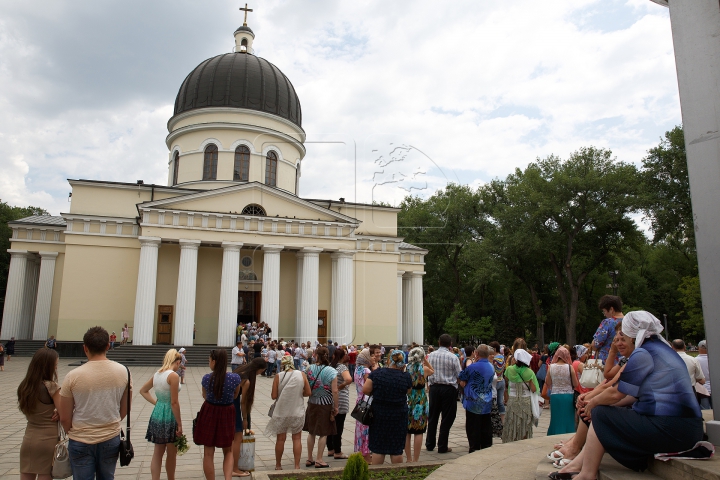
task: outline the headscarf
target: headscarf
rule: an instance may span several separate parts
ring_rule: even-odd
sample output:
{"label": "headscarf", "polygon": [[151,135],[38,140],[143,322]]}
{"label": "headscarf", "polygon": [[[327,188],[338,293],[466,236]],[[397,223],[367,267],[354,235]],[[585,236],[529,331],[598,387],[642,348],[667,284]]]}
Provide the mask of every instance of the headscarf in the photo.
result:
{"label": "headscarf", "polygon": [[571,365],[572,363],[571,357],[569,352],[566,348],[561,346],[556,351],[552,361],[553,364],[558,362],[558,360],[563,360],[566,364]]}
{"label": "headscarf", "polygon": [[532,357],[526,350],[522,349],[518,349],[518,350],[514,352],[514,356],[515,360],[524,363],[524,364],[529,366],[530,360],[531,362]]}
{"label": "headscarf", "polygon": [[549,344],[549,352],[551,356],[553,356],[560,345],[559,342],[553,342]]}
{"label": "headscarf", "polygon": [[[533,371],[528,367],[522,366],[515,364],[506,368],[505,374],[510,382],[516,383],[532,381],[535,386],[537,394],[540,392],[538,381]],[[524,363],[525,365],[529,365],[532,357],[525,349],[519,349],[513,354],[516,361]]]}
{"label": "headscarf", "polygon": [[358,355],[356,359],[356,363],[359,367],[361,365],[369,368],[372,364],[372,357],[368,348],[364,348]]}
{"label": "headscarf", "polygon": [[284,371],[294,370],[295,368],[293,358],[290,354],[287,353],[282,357],[281,362],[281,369]]}
{"label": "headscarf", "polygon": [[671,345],[660,334],[664,329],[660,321],[653,315],[646,311],[635,311],[627,313],[622,320],[622,332],[627,336],[635,339],[635,348],[640,348],[643,342],[652,335],[657,335],[665,343],[669,346]]}
{"label": "headscarf", "polygon": [[182,354],[182,353],[186,351],[187,350],[183,347],[181,347],[178,351],[178,353]]}
{"label": "headscarf", "polygon": [[401,350],[401,351],[405,352],[409,351],[408,345],[407,344],[403,344]]}
{"label": "headscarf", "polygon": [[403,369],[405,365],[405,356],[402,350],[392,349],[390,356],[390,364],[396,368]]}
{"label": "headscarf", "polygon": [[579,359],[587,353],[588,349],[583,345],[575,345],[575,347],[578,360]]}
{"label": "headscarf", "polygon": [[421,347],[415,347],[409,352],[408,357],[408,366],[412,366],[416,364],[422,365],[423,361],[425,357],[425,350]]}

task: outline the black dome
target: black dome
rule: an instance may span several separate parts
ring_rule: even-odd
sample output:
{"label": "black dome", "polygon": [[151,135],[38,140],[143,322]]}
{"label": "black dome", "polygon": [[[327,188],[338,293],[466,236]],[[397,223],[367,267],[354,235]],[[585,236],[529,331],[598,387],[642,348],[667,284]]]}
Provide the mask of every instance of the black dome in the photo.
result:
{"label": "black dome", "polygon": [[183,81],[176,98],[174,110],[175,115],[194,109],[210,107],[230,107],[251,109],[270,113],[286,119],[300,127],[302,118],[300,101],[290,81],[276,66],[264,59],[248,53],[227,53],[210,58],[201,63]]}

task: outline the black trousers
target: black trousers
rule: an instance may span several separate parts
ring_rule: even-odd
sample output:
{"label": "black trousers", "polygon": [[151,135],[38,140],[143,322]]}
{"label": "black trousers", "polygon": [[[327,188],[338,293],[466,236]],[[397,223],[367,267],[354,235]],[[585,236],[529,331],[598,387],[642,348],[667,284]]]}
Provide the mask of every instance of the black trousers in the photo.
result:
{"label": "black trousers", "polygon": [[466,434],[469,445],[469,452],[471,453],[477,450],[487,448],[492,446],[492,429],[491,414],[477,414],[467,411],[466,412]]}
{"label": "black trousers", "polygon": [[341,441],[344,428],[344,424],[347,414],[339,414],[335,416],[336,429],[337,433],[336,435],[328,435],[327,440],[327,447],[328,451],[334,451],[335,455],[342,453],[341,446]]}
{"label": "black trousers", "polygon": [[457,389],[455,386],[443,384],[432,384],[429,390],[429,410],[428,425],[426,441],[426,449],[433,450],[436,445],[436,437],[439,419],[442,414],[439,434],[437,441],[438,453],[447,453],[449,433],[456,417],[457,409]]}

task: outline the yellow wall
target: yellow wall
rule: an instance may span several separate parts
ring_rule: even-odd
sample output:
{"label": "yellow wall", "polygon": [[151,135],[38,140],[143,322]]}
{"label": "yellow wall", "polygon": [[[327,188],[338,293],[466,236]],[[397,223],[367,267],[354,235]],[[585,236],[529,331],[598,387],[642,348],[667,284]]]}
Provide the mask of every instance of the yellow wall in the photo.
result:
{"label": "yellow wall", "polygon": [[[159,200],[175,196],[183,192],[165,192],[155,189],[154,195],[149,187],[143,187],[135,188],[131,186],[127,188],[117,188],[109,186],[97,186],[81,185],[76,183],[73,188],[69,213],[74,214],[82,214],[113,217],[134,218],[138,215],[136,204],[154,199]],[[82,221],[79,227],[75,224],[73,231],[82,231]]]}
{"label": "yellow wall", "polygon": [[295,252],[281,252],[280,274],[279,331],[273,333],[273,337],[288,340],[294,337],[296,317],[296,294],[297,266],[297,258]]}
{"label": "yellow wall", "polygon": [[179,269],[180,250],[179,245],[173,244],[161,244],[158,254],[158,265],[156,289],[156,306],[154,312],[152,341],[155,342],[157,338],[158,305],[173,305],[173,321],[175,321],[177,314],[176,310],[177,288]]}
{"label": "yellow wall", "polygon": [[329,207],[333,210],[361,221],[362,222],[355,233],[358,235],[369,235],[388,236],[393,237],[397,236],[397,211],[381,208],[374,208],[371,206],[362,206],[334,203]]}
{"label": "yellow wall", "polygon": [[397,264],[389,260],[390,255],[360,253],[356,255],[355,268],[355,326],[353,343],[361,344],[366,341],[379,342],[386,344],[395,344],[397,336]]}
{"label": "yellow wall", "polygon": [[201,247],[198,253],[197,286],[195,312],[195,320],[197,333],[195,342],[199,344],[217,344],[217,326],[219,315],[219,308],[222,261],[222,249]]}
{"label": "yellow wall", "polygon": [[59,313],[60,301],[62,293],[62,284],[65,258],[65,254],[61,253],[56,258],[51,305],[50,316],[48,330],[48,336],[53,335],[57,336],[58,319]]}

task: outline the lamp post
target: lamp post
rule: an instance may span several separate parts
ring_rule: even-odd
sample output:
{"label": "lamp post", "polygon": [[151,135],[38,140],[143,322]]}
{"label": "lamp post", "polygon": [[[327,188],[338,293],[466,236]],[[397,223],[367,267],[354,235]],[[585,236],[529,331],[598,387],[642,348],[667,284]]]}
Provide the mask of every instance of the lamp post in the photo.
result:
{"label": "lamp post", "polygon": [[612,280],[612,283],[606,285],[606,288],[612,288],[613,294],[615,296],[617,296],[619,284],[618,286],[617,281],[617,277],[620,271],[614,270],[613,271],[609,271],[608,273]]}

